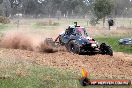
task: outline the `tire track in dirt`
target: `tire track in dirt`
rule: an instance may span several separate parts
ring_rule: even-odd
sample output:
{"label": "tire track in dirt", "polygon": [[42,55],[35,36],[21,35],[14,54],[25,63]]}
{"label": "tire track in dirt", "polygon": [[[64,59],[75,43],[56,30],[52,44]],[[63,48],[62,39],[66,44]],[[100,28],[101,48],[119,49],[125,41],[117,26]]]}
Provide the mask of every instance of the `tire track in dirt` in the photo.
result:
{"label": "tire track in dirt", "polygon": [[122,53],[115,52],[113,57],[104,55],[96,55],[92,56],[84,55],[78,55],[60,51],[55,53],[42,53],[30,51],[15,49],[7,49],[1,48],[0,51],[0,58],[9,58],[17,60],[25,60],[33,64],[36,64],[44,66],[54,67],[66,69],[77,70],[75,71],[80,72],[81,68],[83,67],[90,72],[93,77],[98,78],[117,78],[128,79],[132,79],[132,55],[130,55]]}

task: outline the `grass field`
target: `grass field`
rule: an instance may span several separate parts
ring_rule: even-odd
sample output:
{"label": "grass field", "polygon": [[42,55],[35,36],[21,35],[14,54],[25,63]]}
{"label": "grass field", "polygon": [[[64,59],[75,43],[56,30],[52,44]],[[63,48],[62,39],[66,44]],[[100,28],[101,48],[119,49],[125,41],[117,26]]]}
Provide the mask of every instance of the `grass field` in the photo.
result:
{"label": "grass field", "polygon": [[[13,70],[17,70],[18,69],[5,69],[8,70],[11,72],[12,72],[12,75],[7,72],[6,73],[8,73],[9,77],[4,79],[0,79],[0,88],[75,88],[80,87],[79,82],[78,82],[76,74],[71,73],[67,71],[62,70],[55,68],[57,69],[53,68],[51,68],[36,66],[32,66],[34,67],[31,67],[27,69],[21,69],[20,73],[16,72],[17,73],[13,73],[13,71]],[[3,73],[5,74],[5,72]]]}
{"label": "grass field", "polygon": [[0,31],[5,29],[9,26],[5,24],[0,24]]}

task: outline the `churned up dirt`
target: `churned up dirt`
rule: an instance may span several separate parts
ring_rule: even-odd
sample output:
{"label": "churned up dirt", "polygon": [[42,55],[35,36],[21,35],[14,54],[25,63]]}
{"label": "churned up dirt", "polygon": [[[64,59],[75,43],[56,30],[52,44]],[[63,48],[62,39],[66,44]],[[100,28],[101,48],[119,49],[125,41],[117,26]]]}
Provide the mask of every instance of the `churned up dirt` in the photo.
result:
{"label": "churned up dirt", "polygon": [[30,51],[43,52],[51,53],[56,52],[60,50],[63,50],[61,49],[54,48],[51,44],[50,45],[46,39],[46,37],[42,37],[42,36],[36,34],[32,34],[27,32],[19,31],[10,31],[6,33],[5,33],[3,37],[1,39],[0,46],[4,48],[17,49],[28,50]]}

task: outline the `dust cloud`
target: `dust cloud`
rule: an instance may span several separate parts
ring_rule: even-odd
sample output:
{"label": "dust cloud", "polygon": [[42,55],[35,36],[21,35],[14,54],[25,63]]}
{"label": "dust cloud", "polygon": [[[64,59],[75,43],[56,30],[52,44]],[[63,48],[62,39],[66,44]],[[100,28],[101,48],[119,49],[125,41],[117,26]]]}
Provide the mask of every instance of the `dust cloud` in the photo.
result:
{"label": "dust cloud", "polygon": [[59,51],[60,49],[55,48],[49,44],[48,44],[46,40],[46,36],[50,37],[48,36],[50,35],[43,35],[45,36],[37,35],[38,34],[28,32],[20,31],[16,30],[18,31],[9,31],[5,33],[1,39],[0,46],[3,48],[5,48],[18,49],[27,50],[39,52],[44,52],[51,53]]}

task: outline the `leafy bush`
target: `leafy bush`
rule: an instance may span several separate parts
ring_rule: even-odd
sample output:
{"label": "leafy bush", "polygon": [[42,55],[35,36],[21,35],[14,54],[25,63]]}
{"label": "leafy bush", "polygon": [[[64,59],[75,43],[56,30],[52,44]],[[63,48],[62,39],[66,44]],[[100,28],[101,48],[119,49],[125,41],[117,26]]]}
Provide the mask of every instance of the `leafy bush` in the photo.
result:
{"label": "leafy bush", "polygon": [[0,17],[0,23],[5,24],[11,23],[10,22],[9,18],[1,16]]}

